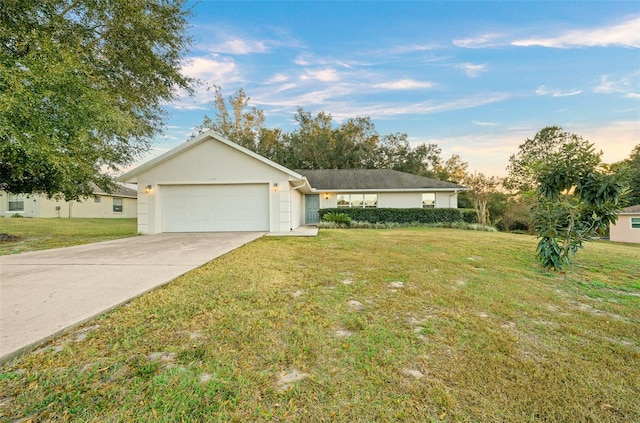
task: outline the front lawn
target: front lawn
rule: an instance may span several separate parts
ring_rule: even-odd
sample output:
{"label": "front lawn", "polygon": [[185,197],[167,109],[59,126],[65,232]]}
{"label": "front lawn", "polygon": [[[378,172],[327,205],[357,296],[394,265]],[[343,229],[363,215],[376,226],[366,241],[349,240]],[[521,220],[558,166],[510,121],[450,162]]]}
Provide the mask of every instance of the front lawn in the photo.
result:
{"label": "front lawn", "polygon": [[317,238],[262,238],[213,261],[39,349],[0,369],[0,418],[9,421],[176,421],[425,422],[588,421],[627,422],[640,420],[640,246],[593,242],[580,252],[571,273],[544,272],[534,260],[535,238],[521,235],[425,228],[388,230],[322,230]]}
{"label": "front lawn", "polygon": [[0,255],[4,255],[91,243],[137,235],[137,219],[131,219],[76,218],[68,219],[9,218],[0,218]]}

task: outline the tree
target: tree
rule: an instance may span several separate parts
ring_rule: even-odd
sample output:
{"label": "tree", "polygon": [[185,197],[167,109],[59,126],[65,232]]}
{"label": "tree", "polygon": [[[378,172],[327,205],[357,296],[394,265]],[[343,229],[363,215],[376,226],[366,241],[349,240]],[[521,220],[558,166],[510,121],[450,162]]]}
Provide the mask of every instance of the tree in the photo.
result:
{"label": "tree", "polygon": [[500,179],[496,177],[487,177],[482,173],[477,174],[468,174],[465,178],[463,183],[472,189],[471,194],[474,209],[476,210],[478,221],[481,225],[485,226],[490,224],[490,219],[488,205],[491,195],[496,189],[500,183]]}
{"label": "tree", "polygon": [[510,156],[509,163],[507,167],[508,175],[505,179],[504,183],[506,188],[510,189],[514,189],[522,192],[535,190],[538,183],[538,169],[541,163],[547,163],[553,155],[558,153],[564,146],[570,143],[576,144],[582,150],[587,150],[591,144],[577,135],[566,132],[559,126],[551,126],[544,128],[537,133],[533,139],[527,139],[524,143],[520,145],[518,153]]}
{"label": "tree", "polygon": [[379,136],[374,124],[369,117],[360,117],[350,118],[340,124],[335,124],[331,114],[321,111],[314,115],[298,107],[294,118],[299,127],[289,134],[277,129],[264,128],[264,114],[261,110],[249,106],[250,99],[241,88],[225,100],[220,87],[216,86],[213,103],[216,112],[213,117],[205,116],[195,135],[211,130],[219,133],[228,139],[289,168],[296,169],[347,169],[366,168],[391,169],[434,178],[444,175],[446,179],[457,178],[464,172],[467,166],[456,154],[443,164],[440,155],[441,151],[436,144],[424,143],[414,147],[409,146],[407,134],[398,133]]}
{"label": "tree", "polygon": [[629,158],[623,161],[614,164],[614,168],[619,172],[628,173],[630,191],[627,200],[627,204],[632,205],[636,205],[640,204],[640,143],[634,147]]}
{"label": "tree", "polygon": [[441,165],[437,166],[436,173],[437,178],[441,180],[449,181],[455,183],[462,183],[467,175],[468,163],[464,162],[460,156],[456,154],[454,154],[447,160]]}
{"label": "tree", "polygon": [[249,106],[250,98],[245,93],[243,89],[239,89],[232,95],[228,96],[226,101],[223,95],[221,87],[214,85],[214,99],[212,102],[215,112],[215,117],[204,116],[203,124],[196,128],[197,133],[194,136],[202,133],[211,130],[223,136],[229,140],[253,151],[257,151],[257,144],[260,140],[261,132],[264,128],[264,113],[262,110]]}
{"label": "tree", "polygon": [[406,133],[395,133],[382,136],[372,159],[372,168],[390,169],[414,174],[429,177],[436,178],[442,162],[441,155],[441,150],[435,143],[423,143],[411,148],[408,141],[408,137]]}
{"label": "tree", "polygon": [[289,152],[289,167],[305,169],[365,168],[372,164],[376,155],[377,148],[380,137],[376,130],[375,126],[369,117],[361,117],[351,118],[339,125],[335,125],[331,114],[321,111],[314,116],[300,107],[294,117],[299,127],[289,135],[286,147]]}
{"label": "tree", "polygon": [[596,153],[592,144],[586,143],[576,136],[576,142],[565,143],[556,151],[550,154],[545,161],[538,164],[536,179],[537,185],[535,202],[533,208],[533,227],[540,240],[536,249],[538,259],[546,269],[562,270],[571,263],[571,259],[583,245],[587,241],[608,228],[609,224],[616,221],[617,213],[621,210],[627,190],[627,182],[623,176],[613,171],[611,167],[599,164],[601,153]]}
{"label": "tree", "polygon": [[187,0],[144,0],[133,2],[126,0],[79,1],[65,0],[3,0],[0,12],[0,177],[4,189],[16,193],[40,193],[72,200],[92,194],[91,181],[107,191],[112,187],[111,179],[102,170],[115,170],[130,163],[150,146],[150,139],[161,130],[164,116],[163,104],[175,98],[180,89],[189,90],[193,81],[181,73],[182,57],[190,41],[186,34],[188,11],[183,7]]}

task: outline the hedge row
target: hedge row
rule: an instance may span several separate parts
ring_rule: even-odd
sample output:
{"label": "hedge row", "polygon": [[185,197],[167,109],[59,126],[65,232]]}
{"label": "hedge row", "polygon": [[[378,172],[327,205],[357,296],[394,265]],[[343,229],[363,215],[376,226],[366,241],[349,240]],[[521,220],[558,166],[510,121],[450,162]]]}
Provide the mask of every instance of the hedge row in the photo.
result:
{"label": "hedge row", "polygon": [[428,224],[450,222],[456,222],[477,223],[477,216],[475,210],[471,209],[445,208],[343,208],[326,208],[319,211],[321,220],[326,213],[343,213],[348,215],[353,220],[374,223],[411,223],[416,222]]}

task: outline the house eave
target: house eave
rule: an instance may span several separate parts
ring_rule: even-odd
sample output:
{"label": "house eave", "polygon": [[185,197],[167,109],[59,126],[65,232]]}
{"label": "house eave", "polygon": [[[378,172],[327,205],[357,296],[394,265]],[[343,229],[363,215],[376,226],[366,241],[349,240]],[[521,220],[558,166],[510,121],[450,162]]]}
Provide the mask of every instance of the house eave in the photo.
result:
{"label": "house eave", "polygon": [[397,189],[345,189],[325,188],[327,189],[314,188],[312,189],[314,193],[325,192],[348,193],[394,193],[401,192],[399,193],[420,192],[450,192],[471,191],[471,188],[460,187],[462,188],[419,188]]}

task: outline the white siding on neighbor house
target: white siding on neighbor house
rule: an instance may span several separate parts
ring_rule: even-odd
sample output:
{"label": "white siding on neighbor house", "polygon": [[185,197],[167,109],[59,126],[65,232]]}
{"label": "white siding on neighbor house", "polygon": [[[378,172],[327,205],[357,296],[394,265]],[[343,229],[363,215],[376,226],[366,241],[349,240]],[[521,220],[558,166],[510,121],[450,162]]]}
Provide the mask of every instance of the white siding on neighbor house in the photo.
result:
{"label": "white siding on neighbor house", "polygon": [[640,243],[640,228],[632,228],[631,218],[640,219],[640,213],[637,214],[619,215],[617,222],[610,225],[610,240],[617,242]]}
{"label": "white siding on neighbor house", "polygon": [[0,215],[8,216],[19,214],[25,217],[38,218],[135,218],[137,214],[137,200],[133,198],[121,197],[123,206],[122,212],[113,212],[113,197],[106,195],[96,195],[101,200],[96,203],[93,197],[87,199],[83,201],[76,201],[68,202],[61,200],[49,199],[41,195],[20,195],[24,202],[24,210],[18,213],[8,210],[8,194],[3,191],[0,195]]}
{"label": "white siding on neighbor house", "polygon": [[[261,184],[265,189],[268,201],[247,199],[252,208],[263,208],[259,211],[267,216],[267,226],[252,224],[241,229],[231,220],[226,228],[217,230],[263,230],[272,232],[287,231],[291,228],[296,229],[298,219],[291,220],[292,202],[296,198],[290,191],[289,177],[286,173],[212,138],[183,151],[164,162],[160,163],[137,176],[139,196],[138,232],[147,234],[160,233],[167,227],[180,227],[178,222],[172,223],[162,216],[166,206],[164,189],[169,186],[218,185],[239,186]],[[148,184],[152,186],[149,194],[142,194]],[[279,184],[276,189],[273,184]],[[238,220],[245,219],[238,216]]]}
{"label": "white siding on neighbor house", "polygon": [[244,184],[240,185],[173,185],[159,186],[162,193],[162,205],[161,210],[162,232],[213,232],[236,231],[268,231],[270,225],[269,218],[269,186],[265,184]]}

